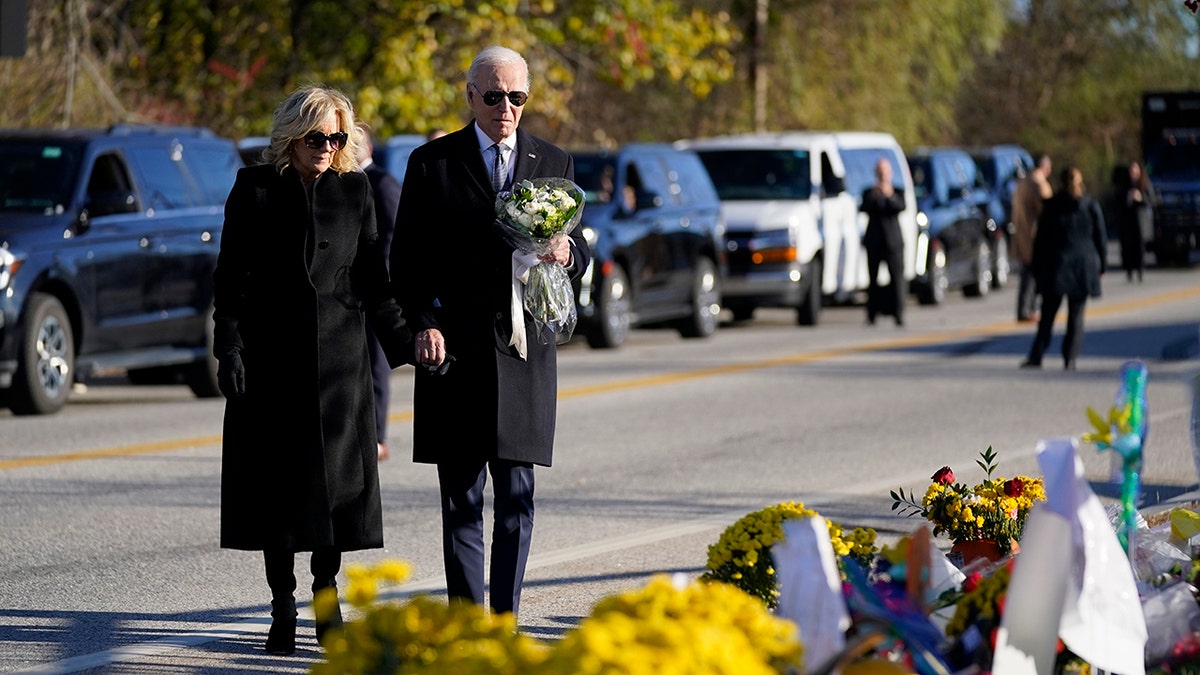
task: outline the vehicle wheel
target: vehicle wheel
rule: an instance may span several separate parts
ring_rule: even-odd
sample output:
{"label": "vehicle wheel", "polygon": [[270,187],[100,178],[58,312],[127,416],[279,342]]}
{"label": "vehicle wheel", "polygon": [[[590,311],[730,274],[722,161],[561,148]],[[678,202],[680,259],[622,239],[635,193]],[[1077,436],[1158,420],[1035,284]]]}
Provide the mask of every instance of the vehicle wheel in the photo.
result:
{"label": "vehicle wheel", "polygon": [[720,310],[720,294],[718,277],[715,265],[707,258],[701,257],[696,261],[691,300],[692,313],[680,322],[679,331],[684,338],[700,338],[712,335],[717,329]]}
{"label": "vehicle wheel", "polygon": [[731,311],[734,321],[748,321],[752,319],[756,308],[752,305],[744,304],[726,304],[727,308]]}
{"label": "vehicle wheel", "polygon": [[973,282],[963,287],[964,295],[970,297],[979,297],[986,296],[990,290],[992,282],[992,257],[991,248],[986,241],[980,241],[977,247],[976,256],[974,263],[975,277]]}
{"label": "vehicle wheel", "polygon": [[18,363],[8,401],[9,409],[16,415],[49,414],[60,410],[68,399],[74,379],[75,351],[72,329],[65,310],[58,298],[45,294],[33,294],[29,299],[24,333],[18,354]]}
{"label": "vehicle wheel", "polygon": [[618,265],[613,265],[611,274],[603,279],[599,292],[596,319],[593,329],[588,331],[587,338],[588,344],[594,348],[616,348],[627,339],[630,321],[630,301],[628,295],[628,281],[623,269]]}
{"label": "vehicle wheel", "polygon": [[808,264],[807,284],[801,303],[797,309],[797,321],[800,326],[816,326],[819,322],[819,317],[822,305],[822,275],[823,271],[821,261],[818,257]]}
{"label": "vehicle wheel", "polygon": [[1011,270],[1011,265],[1009,255],[1009,247],[1007,239],[1000,233],[994,241],[992,273],[992,288],[999,289],[1004,288],[1008,283]]}
{"label": "vehicle wheel", "polygon": [[214,322],[211,308],[205,326],[205,357],[189,366],[184,371],[186,384],[198,398],[215,398],[221,396],[217,377],[218,361],[213,355]]}
{"label": "vehicle wheel", "polygon": [[946,257],[941,245],[937,240],[932,240],[929,245],[928,268],[925,279],[918,287],[918,302],[922,305],[941,305],[945,300],[948,285],[948,280],[946,270]]}

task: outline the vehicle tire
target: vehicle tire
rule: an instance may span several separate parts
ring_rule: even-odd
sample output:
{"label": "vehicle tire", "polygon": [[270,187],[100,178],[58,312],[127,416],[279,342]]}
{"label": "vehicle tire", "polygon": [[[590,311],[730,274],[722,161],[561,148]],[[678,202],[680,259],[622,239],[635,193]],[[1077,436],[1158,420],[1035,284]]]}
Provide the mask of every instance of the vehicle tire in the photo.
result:
{"label": "vehicle tire", "polygon": [[998,234],[993,243],[992,256],[992,277],[991,284],[993,289],[1003,289],[1008,283],[1011,271],[1011,264],[1009,254],[1009,244],[1007,238],[1002,234]]}
{"label": "vehicle tire", "polygon": [[922,305],[941,305],[945,300],[948,287],[948,280],[946,270],[946,258],[940,242],[933,240],[929,243],[928,267],[925,280],[919,283],[917,291],[918,302]]}
{"label": "vehicle tire", "polygon": [[203,358],[186,367],[184,377],[186,383],[196,397],[200,398],[215,398],[221,396],[217,376],[218,362],[213,353],[214,322],[211,308],[206,322],[205,347],[205,354]]}
{"label": "vehicle tire", "polygon": [[731,311],[734,321],[740,322],[752,320],[756,308],[753,305],[747,304],[734,303],[725,305]]}
{"label": "vehicle tire", "polygon": [[696,262],[692,287],[691,314],[679,323],[679,332],[685,338],[700,338],[712,335],[718,327],[720,308],[720,292],[718,274],[715,265],[709,258],[700,257]]}
{"label": "vehicle tire", "polygon": [[65,405],[74,382],[75,366],[75,349],[72,328],[65,309],[58,299],[48,294],[36,293],[30,296],[26,312],[25,329],[18,352],[17,367],[9,394],[8,406],[13,413],[19,415],[50,414],[58,411]]}
{"label": "vehicle tire", "polygon": [[594,348],[614,348],[620,346],[627,338],[630,327],[630,310],[629,287],[627,277],[620,265],[613,265],[611,273],[603,279],[599,289],[596,315],[594,324],[587,334],[588,344]]}
{"label": "vehicle tire", "polygon": [[974,264],[975,276],[973,282],[964,286],[962,291],[966,297],[979,297],[986,296],[991,289],[992,279],[992,255],[991,248],[986,240],[978,242]]}
{"label": "vehicle tire", "polygon": [[822,305],[822,262],[818,257],[808,264],[807,284],[804,289],[804,294],[800,304],[797,309],[797,324],[804,326],[814,326],[818,324]]}

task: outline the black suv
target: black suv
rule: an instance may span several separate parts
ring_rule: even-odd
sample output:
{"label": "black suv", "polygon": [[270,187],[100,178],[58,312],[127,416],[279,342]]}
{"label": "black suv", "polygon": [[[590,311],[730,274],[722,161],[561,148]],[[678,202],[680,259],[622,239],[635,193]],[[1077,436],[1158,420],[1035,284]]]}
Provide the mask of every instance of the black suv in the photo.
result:
{"label": "black suv", "polygon": [[705,337],[716,331],[720,309],[721,282],[725,275],[724,228],[717,192],[696,153],[663,144],[629,144],[613,152],[573,152],[576,182],[587,192],[581,227],[592,251],[592,262],[580,280],[577,292],[579,320],[578,330],[594,348],[613,348],[624,342],[631,326],[674,325],[684,337]]}
{"label": "black suv", "polygon": [[242,162],[233,142],[200,128],[121,125],[102,130],[0,130],[0,399],[16,414],[52,414],[64,405],[75,382],[110,371],[125,371],[133,382],[184,381],[200,397],[218,396],[211,350],[212,279],[223,221],[223,206]]}
{"label": "black suv", "polygon": [[990,195],[981,187],[976,163],[966,151],[956,148],[940,147],[936,148],[919,148],[907,154],[917,199],[919,224],[928,229],[925,272],[912,283],[921,304],[941,304],[949,288],[961,288],[966,296],[984,296],[991,290],[993,279],[993,252],[997,247],[997,239],[1002,235],[982,204]]}

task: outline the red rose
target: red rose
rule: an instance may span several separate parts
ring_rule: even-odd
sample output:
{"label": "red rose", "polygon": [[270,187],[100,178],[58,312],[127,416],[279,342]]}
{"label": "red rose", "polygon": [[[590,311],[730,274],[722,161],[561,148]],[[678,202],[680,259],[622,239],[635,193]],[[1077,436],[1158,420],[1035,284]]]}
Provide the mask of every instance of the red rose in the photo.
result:
{"label": "red rose", "polygon": [[948,466],[944,466],[935,473],[931,478],[934,482],[946,485],[950,485],[954,483],[955,477],[953,472]]}
{"label": "red rose", "polygon": [[978,572],[974,572],[966,577],[962,585],[962,591],[969,593],[974,591],[982,580],[982,574]]}
{"label": "red rose", "polygon": [[1004,494],[1008,497],[1019,497],[1023,492],[1024,486],[1024,482],[1018,478],[1005,481],[1004,488]]}

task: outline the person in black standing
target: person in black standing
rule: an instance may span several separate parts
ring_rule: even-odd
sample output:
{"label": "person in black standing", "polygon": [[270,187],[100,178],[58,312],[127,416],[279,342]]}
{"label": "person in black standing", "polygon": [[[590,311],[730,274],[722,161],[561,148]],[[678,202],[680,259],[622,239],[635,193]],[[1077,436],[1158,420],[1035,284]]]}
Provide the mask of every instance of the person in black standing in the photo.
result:
{"label": "person in black standing", "polygon": [[[517,613],[531,541],[534,512],[534,465],[551,465],[556,421],[557,379],[556,340],[551,327],[539,327],[514,299],[514,249],[496,223],[496,194],[520,180],[552,177],[574,179],[573,160],[567,152],[517,127],[531,88],[527,64],[520,54],[502,46],[481,50],[467,71],[463,92],[474,118],[467,126],[415,148],[407,165],[392,251],[393,286],[417,337],[416,358],[422,366],[449,365],[440,375],[418,367],[414,385],[414,462],[436,464],[441,497],[444,561],[449,597],[485,604],[484,490],[489,474],[493,482],[494,510],[488,603],[494,613]],[[541,261],[564,265],[570,276],[578,278],[589,265],[590,251],[578,227]]]}
{"label": "person in black standing", "polygon": [[[370,184],[355,160],[361,140],[350,101],[339,90],[308,86],[289,95],[275,110],[264,163],[240,169],[227,200],[217,264],[213,274],[214,310],[213,352],[219,363],[218,382],[226,401],[222,443],[220,542],[222,548],[263,551],[273,619],[265,647],[270,654],[292,654],[296,644],[295,553],[310,552],[313,596],[335,588],[343,552],[383,547],[383,532],[371,379],[364,322],[370,321],[395,366],[412,361],[412,337],[388,286],[385,251],[380,246]],[[336,601],[328,614],[317,613],[316,638],[321,643],[328,629],[342,622]]]}
{"label": "person in black standing", "polygon": [[1059,192],[1046,202],[1039,218],[1033,253],[1033,269],[1039,294],[1042,298],[1042,310],[1036,335],[1022,367],[1040,368],[1043,355],[1050,343],[1056,314],[1065,297],[1068,311],[1066,331],[1061,348],[1065,369],[1074,371],[1082,347],[1084,310],[1087,298],[1101,296],[1101,278],[1106,268],[1107,238],[1102,210],[1097,201],[1086,194],[1082,174],[1076,167],[1068,166],[1061,174],[1062,186]]}
{"label": "person in black standing", "polygon": [[1142,282],[1145,268],[1145,233],[1152,229],[1153,217],[1153,193],[1146,175],[1138,161],[1132,161],[1124,170],[1118,173],[1121,180],[1117,181],[1115,196],[1116,229],[1119,237],[1122,265],[1128,281]]}
{"label": "person in black standing", "polygon": [[[374,197],[379,237],[379,244],[382,250],[390,252],[395,225],[395,217],[402,187],[397,179],[372,159],[373,143],[369,130],[361,125],[364,141],[359,158],[359,164],[369,179]],[[377,447],[377,454],[380,461],[387,460],[390,454],[387,442],[387,420],[390,401],[390,378],[392,371],[384,350],[369,324],[367,332],[374,392]]]}
{"label": "person in black standing", "polygon": [[[876,184],[864,191],[860,209],[868,215],[868,223],[862,240],[867,254],[868,274],[867,323],[874,324],[878,314],[893,314],[897,326],[904,325],[904,307],[907,291],[904,281],[903,255],[904,247],[898,216],[905,208],[904,193],[893,185],[893,166],[882,156],[875,165]],[[889,285],[885,287],[878,283],[878,274],[881,263],[886,265],[890,279]]]}

